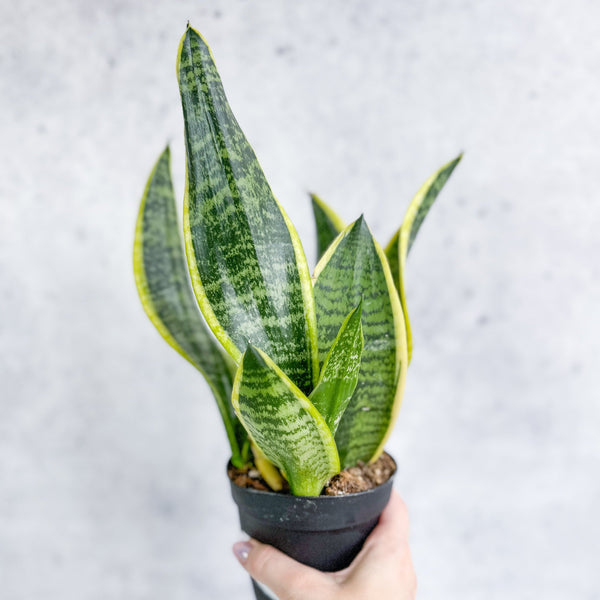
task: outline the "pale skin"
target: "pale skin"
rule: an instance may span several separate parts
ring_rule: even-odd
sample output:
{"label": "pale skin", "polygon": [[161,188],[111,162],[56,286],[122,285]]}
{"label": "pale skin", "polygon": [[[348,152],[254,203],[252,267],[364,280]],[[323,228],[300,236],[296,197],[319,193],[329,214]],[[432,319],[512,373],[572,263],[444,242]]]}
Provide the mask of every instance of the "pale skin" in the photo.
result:
{"label": "pale skin", "polygon": [[242,565],[254,579],[266,585],[282,600],[364,600],[371,597],[380,600],[414,600],[416,593],[416,578],[409,550],[409,525],[406,507],[397,492],[393,491],[389,502],[380,518],[379,523],[367,539],[361,551],[350,566],[340,572],[324,573],[301,564],[272,547],[253,540],[235,543],[233,550]]}

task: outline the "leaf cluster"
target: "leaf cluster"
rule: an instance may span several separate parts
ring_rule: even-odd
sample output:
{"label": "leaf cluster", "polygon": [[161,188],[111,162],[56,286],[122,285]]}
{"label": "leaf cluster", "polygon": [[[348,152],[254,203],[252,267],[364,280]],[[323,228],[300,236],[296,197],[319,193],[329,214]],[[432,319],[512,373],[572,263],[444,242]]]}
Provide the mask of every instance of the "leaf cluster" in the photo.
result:
{"label": "leaf cluster", "polygon": [[229,107],[210,49],[200,34],[189,26],[179,46],[177,71],[185,124],[186,174],[182,239],[178,224],[168,148],[160,156],[151,173],[141,201],[134,242],[134,270],[138,291],[146,312],[165,340],[203,374],[215,396],[232,452],[232,463],[240,468],[250,461],[250,446],[254,451],[254,462],[274,489],[281,488],[281,476],[287,480],[293,495],[318,495],[326,481],[346,466],[377,459],[391,431],[400,406],[412,345],[404,285],[405,261],[425,217],[461,156],[444,166],[426,181],[410,204],[401,226],[383,251],[362,217],[347,226],[319,197],[311,195],[317,233],[319,261],[311,277],[302,245],[292,224],[272,192],[253,151]]}

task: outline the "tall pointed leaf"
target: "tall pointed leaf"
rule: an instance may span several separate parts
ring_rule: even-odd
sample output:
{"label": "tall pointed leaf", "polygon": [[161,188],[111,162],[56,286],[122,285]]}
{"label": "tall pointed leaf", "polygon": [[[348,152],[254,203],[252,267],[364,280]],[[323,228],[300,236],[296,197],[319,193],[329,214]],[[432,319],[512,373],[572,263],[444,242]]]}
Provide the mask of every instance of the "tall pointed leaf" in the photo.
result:
{"label": "tall pointed leaf", "polygon": [[426,180],[409,205],[400,228],[395,233],[385,249],[385,253],[389,263],[393,278],[399,292],[406,325],[409,361],[412,356],[412,337],[406,303],[404,279],[405,262],[423,222],[439,193],[462,158],[462,154],[442,167]]}
{"label": "tall pointed leaf", "polygon": [[358,307],[353,310],[345,319],[326,357],[322,367],[318,383],[309,398],[313,404],[324,418],[328,426],[334,435],[356,387],[359,375],[363,343],[363,339],[361,323],[362,305],[362,300]]}
{"label": "tall pointed leaf", "polygon": [[178,75],[184,116],[187,163],[187,181],[184,211],[184,228],[188,260],[194,291],[204,316],[215,335],[235,360],[239,361],[247,345],[251,344],[264,350],[303,391],[311,390],[318,376],[314,299],[307,262],[297,233],[273,195],[253,151],[240,128],[229,106],[209,48],[199,33],[189,27],[181,41],[178,58]]}
{"label": "tall pointed leaf", "polygon": [[165,340],[204,375],[212,390],[224,423],[232,451],[232,462],[240,467],[243,462],[240,452],[245,436],[244,430],[240,427],[231,405],[232,375],[231,358],[217,345],[203,321],[189,283],[181,238],[178,227],[174,195],[170,171],[170,152],[168,147],[159,158],[151,173],[143,195],[137,221],[134,246],[134,269],[137,288],[146,313]]}
{"label": "tall pointed leaf", "polygon": [[340,422],[335,438],[343,468],[355,464],[358,460],[367,461],[377,458],[390,432],[398,412],[404,384],[407,364],[406,337],[402,312],[398,297],[385,256],[361,217],[338,237],[317,265],[314,285],[319,337],[319,356],[324,359],[346,314],[362,299],[362,325],[364,341],[359,380],[352,398]]}
{"label": "tall pointed leaf", "polygon": [[411,202],[403,220],[400,236],[400,243],[402,252],[401,256],[406,257],[410,251],[423,222],[439,193],[462,158],[462,153],[460,155],[442,167],[437,171],[424,183]]}
{"label": "tall pointed leaf", "polygon": [[317,260],[319,260],[336,237],[345,227],[343,220],[322,200],[316,194],[310,194],[315,222],[317,235]]}
{"label": "tall pointed leaf", "polygon": [[253,441],[270,461],[279,467],[289,482],[291,492],[295,495],[310,496],[319,495],[326,481],[340,470],[339,460],[333,436],[323,418],[308,399],[262,350],[249,345],[243,356],[235,378],[232,399],[237,413]]}

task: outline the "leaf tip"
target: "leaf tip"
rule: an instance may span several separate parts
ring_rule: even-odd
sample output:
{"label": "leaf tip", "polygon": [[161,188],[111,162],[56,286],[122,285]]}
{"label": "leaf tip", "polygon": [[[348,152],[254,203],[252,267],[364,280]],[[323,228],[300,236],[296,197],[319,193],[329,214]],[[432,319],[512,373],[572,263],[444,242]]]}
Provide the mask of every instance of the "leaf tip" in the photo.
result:
{"label": "leaf tip", "polygon": [[318,214],[316,213],[323,214],[326,212],[324,207],[323,202],[317,194],[309,191],[308,193],[311,200],[312,207],[314,212],[316,216]]}
{"label": "leaf tip", "polygon": [[248,343],[241,360],[245,364],[253,363],[262,365],[264,364],[264,360],[262,356],[261,351],[256,347],[250,343]]}
{"label": "leaf tip", "polygon": [[371,236],[371,232],[368,226],[364,217],[364,212],[354,223],[353,228],[352,226],[352,231],[362,235],[367,235]]}
{"label": "leaf tip", "polygon": [[359,314],[362,313],[363,304],[364,296],[361,294],[359,303],[356,308],[355,311],[359,313]]}
{"label": "leaf tip", "polygon": [[206,49],[209,49],[209,45],[203,35],[196,29],[192,26],[189,20],[188,20],[185,32],[183,38],[185,39],[194,37],[199,44],[206,47]]}
{"label": "leaf tip", "polygon": [[362,325],[362,316],[363,304],[364,296],[361,294],[359,303],[356,307],[352,312],[349,320],[354,320],[358,321],[358,333],[361,340],[361,344],[364,344],[363,330]]}

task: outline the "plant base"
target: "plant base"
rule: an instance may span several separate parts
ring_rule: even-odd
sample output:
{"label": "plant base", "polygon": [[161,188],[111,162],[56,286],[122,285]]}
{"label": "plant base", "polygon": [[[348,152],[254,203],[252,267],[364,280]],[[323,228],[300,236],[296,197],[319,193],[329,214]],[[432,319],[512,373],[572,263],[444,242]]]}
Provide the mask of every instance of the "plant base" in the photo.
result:
{"label": "plant base", "polygon": [[[368,491],[340,496],[301,497],[240,487],[231,481],[232,496],[238,506],[242,531],[263,543],[270,544],[302,563],[323,571],[338,571],[348,566],[359,552],[365,540],[376,524],[389,499],[393,482],[393,475],[388,481]],[[253,581],[257,600],[272,600],[273,596],[268,595]]]}

